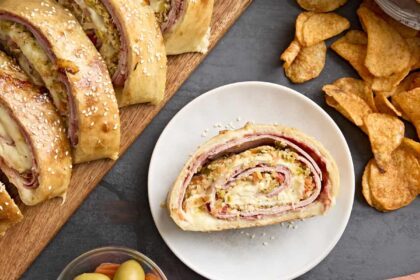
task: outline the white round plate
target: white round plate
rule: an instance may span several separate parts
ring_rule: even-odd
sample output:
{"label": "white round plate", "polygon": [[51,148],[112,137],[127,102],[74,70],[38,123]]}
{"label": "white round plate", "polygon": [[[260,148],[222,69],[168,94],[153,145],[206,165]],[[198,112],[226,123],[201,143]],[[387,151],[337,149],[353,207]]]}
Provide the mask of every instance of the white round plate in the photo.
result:
{"label": "white round plate", "polygon": [[[349,219],[354,197],[354,176],[352,160],[348,146],[340,130],[331,118],[315,103],[301,94],[288,88],[274,84],[258,82],[243,82],[220,87],[198,97],[178,112],[163,131],[155,147],[150,164],[148,182],[148,192],[151,211],[156,225],[165,242],[178,258],[196,272],[210,279],[226,280],[285,279],[295,278],[311,269],[324,259],[336,244],[341,236]],[[297,128],[319,140],[331,153],[338,165],[340,173],[340,190],[336,204],[326,215],[312,218],[291,224],[285,223],[265,227],[205,233],[195,232],[183,232],[171,219],[166,208],[162,207],[168,192],[190,154],[194,152],[198,146],[227,126],[239,128],[249,121],[268,124],[275,123]]]}

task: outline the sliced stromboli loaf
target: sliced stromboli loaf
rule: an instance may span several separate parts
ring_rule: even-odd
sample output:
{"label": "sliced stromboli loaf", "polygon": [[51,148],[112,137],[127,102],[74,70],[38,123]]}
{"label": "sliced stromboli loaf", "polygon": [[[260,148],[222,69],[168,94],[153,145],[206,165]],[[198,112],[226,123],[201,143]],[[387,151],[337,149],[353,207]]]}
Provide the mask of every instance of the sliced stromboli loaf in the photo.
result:
{"label": "sliced stromboli loaf", "polygon": [[69,185],[71,174],[72,164],[69,141],[66,136],[64,125],[49,98],[26,80],[26,76],[5,53],[0,52],[0,169],[6,175],[8,179],[18,190],[20,198],[24,204],[34,205],[50,198],[64,196]]}
{"label": "sliced stromboli loaf", "polygon": [[210,26],[214,3],[214,0],[148,0],[155,13],[160,24],[164,39],[167,55],[173,55],[190,52],[197,52],[206,53],[209,45],[210,31]]}
{"label": "sliced stromboli loaf", "polygon": [[77,18],[85,31],[106,61],[110,73],[113,79],[113,84],[116,89],[119,106],[124,106],[139,103],[149,103],[156,104],[163,100],[166,81],[167,61],[163,39],[153,12],[149,6],[142,0],[56,0],[62,5],[70,10]]}
{"label": "sliced stromboli loaf", "polygon": [[5,187],[3,183],[0,182],[0,237],[2,237],[9,228],[22,220],[23,216],[20,210],[14,201],[10,196]]}
{"label": "sliced stromboli loaf", "polygon": [[119,113],[117,103],[109,74],[103,60],[73,15],[51,0],[27,0],[23,1],[3,0],[0,3],[0,42],[8,53],[16,58],[20,65],[30,77],[32,82],[47,88],[56,106],[66,121],[68,133],[73,150],[73,161],[77,163],[103,158],[110,158],[114,159],[118,158],[120,139],[120,130]]}
{"label": "sliced stromboli loaf", "polygon": [[202,145],[192,156],[185,165],[168,195],[168,207],[171,217],[181,229],[193,231],[210,231],[266,225],[324,214],[334,204],[339,186],[339,176],[336,164],[327,150],[316,140],[295,129],[274,125],[255,125],[247,124],[244,128],[223,132]]}

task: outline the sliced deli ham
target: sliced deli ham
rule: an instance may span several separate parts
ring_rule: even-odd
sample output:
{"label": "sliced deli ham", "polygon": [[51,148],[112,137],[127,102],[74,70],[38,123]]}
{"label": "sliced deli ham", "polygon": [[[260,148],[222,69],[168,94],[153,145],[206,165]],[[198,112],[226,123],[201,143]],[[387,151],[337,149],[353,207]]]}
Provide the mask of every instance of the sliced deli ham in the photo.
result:
{"label": "sliced deli ham", "polygon": [[72,162],[69,142],[65,133],[65,128],[55,108],[47,96],[29,82],[25,74],[15,65],[13,61],[2,52],[0,52],[0,169],[17,189],[22,202],[27,205],[34,205],[53,197],[63,197],[69,185],[72,167]]}
{"label": "sliced deli ham", "polygon": [[190,52],[195,52],[206,53],[209,45],[210,31],[210,26],[214,4],[214,0],[149,0],[151,6],[155,13],[160,24],[164,39],[167,55],[173,55]]}
{"label": "sliced deli ham", "polygon": [[138,103],[148,103],[157,104],[163,99],[165,90],[167,63],[166,54],[162,36],[152,10],[143,0],[56,0],[62,5],[71,11],[76,17],[86,33],[95,45],[103,57],[107,65],[116,89],[119,106],[125,106]]}
{"label": "sliced deli ham", "polygon": [[32,82],[48,90],[49,94],[67,125],[69,138],[73,147],[73,161],[77,163],[103,158],[110,158],[114,159],[118,158],[120,139],[120,127],[118,107],[110,77],[103,59],[83,31],[74,16],[52,0],[27,0],[23,1],[3,0],[0,4],[0,43],[9,55],[14,56]]}
{"label": "sliced deli ham", "polygon": [[168,196],[168,207],[171,217],[181,229],[195,231],[210,231],[266,225],[323,214],[334,204],[339,185],[339,175],[335,162],[327,150],[318,142],[295,129],[274,125],[257,125],[247,124],[244,128],[223,132],[203,145],[193,154],[180,173]]}

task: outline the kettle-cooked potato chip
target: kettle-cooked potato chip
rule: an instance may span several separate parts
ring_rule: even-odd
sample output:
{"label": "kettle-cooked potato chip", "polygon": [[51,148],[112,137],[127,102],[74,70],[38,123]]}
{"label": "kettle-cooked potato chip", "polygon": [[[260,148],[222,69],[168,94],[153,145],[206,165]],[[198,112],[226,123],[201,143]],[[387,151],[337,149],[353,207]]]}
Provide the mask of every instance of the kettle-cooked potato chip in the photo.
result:
{"label": "kettle-cooked potato chip", "polygon": [[400,117],[402,115],[400,111],[390,102],[383,92],[376,92],[375,98],[375,104],[378,111],[378,112],[388,114],[394,116]]}
{"label": "kettle-cooked potato chip", "polygon": [[392,91],[399,83],[410,71],[410,67],[408,67],[402,71],[386,77],[376,77],[371,74],[365,65],[365,61],[367,50],[367,38],[364,32],[356,30],[350,30],[346,35],[334,42],[331,46],[332,49],[349,62],[358,73],[362,79],[366,81],[375,91]]}
{"label": "kettle-cooked potato chip", "polygon": [[420,160],[420,143],[413,140],[409,138],[404,138],[402,142],[402,146],[403,145],[407,148],[411,150],[416,157]]}
{"label": "kettle-cooked potato chip", "polygon": [[420,137],[420,88],[416,88],[411,90],[397,93],[392,96],[392,101],[398,109],[402,111],[405,117],[410,121],[411,121],[416,128],[418,136]]}
{"label": "kettle-cooked potato chip", "polygon": [[372,91],[365,81],[349,77],[345,77],[337,80],[332,84],[336,86],[345,92],[348,93],[354,94],[362,98],[371,108],[374,112],[377,110],[375,105],[374,96]]}
{"label": "kettle-cooked potato chip", "polygon": [[420,37],[415,37],[413,38],[407,38],[406,41],[409,47],[411,54],[411,60],[410,62],[411,70],[415,70],[420,68]]}
{"label": "kettle-cooked potato chip", "polygon": [[320,12],[329,12],[334,10],[345,4],[348,0],[297,0],[298,3],[300,7],[304,9],[309,11]]}
{"label": "kettle-cooked potato chip", "polygon": [[286,50],[281,54],[280,59],[284,61],[284,67],[287,68],[291,65],[296,58],[299,53],[301,49],[300,44],[295,40],[293,40]]}
{"label": "kettle-cooked potato chip", "polygon": [[300,43],[304,46],[311,46],[335,36],[339,34],[350,27],[350,22],[345,18],[337,14],[333,13],[314,13],[303,23],[302,36]]}
{"label": "kettle-cooked potato chip", "polygon": [[316,13],[310,12],[301,12],[296,19],[295,26],[295,37],[299,43],[303,42],[303,28],[305,23],[311,16],[315,14]]}
{"label": "kettle-cooked potato chip", "polygon": [[373,113],[371,108],[369,106],[363,99],[358,96],[354,94],[350,94],[345,92],[338,87],[334,85],[324,85],[323,90],[326,94],[326,101],[328,105],[334,108],[338,111],[344,116],[356,125],[360,127],[366,133],[366,128],[364,125],[364,118],[370,114]]}
{"label": "kettle-cooked potato chip", "polygon": [[420,87],[420,72],[413,72],[407,76],[391,91],[382,92],[382,94],[388,97],[400,92],[407,91],[411,90],[417,87]]}
{"label": "kettle-cooked potato chip", "polygon": [[362,180],[362,192],[368,204],[380,211],[384,212],[396,210],[409,204],[418,196],[405,184],[400,184],[401,179],[395,176],[399,176],[398,172],[394,169],[392,169],[382,174],[373,159],[366,165]]}
{"label": "kettle-cooked potato chip", "polygon": [[334,51],[350,63],[355,70],[357,71],[361,78],[367,82],[368,84],[372,84],[374,77],[369,71],[364,64],[366,56],[367,48],[367,38],[364,32],[357,30],[350,30],[342,37],[334,42],[331,47]]}
{"label": "kettle-cooked potato chip", "polygon": [[410,71],[410,67],[408,67],[402,71],[393,74],[389,76],[383,77],[375,77],[373,78],[371,86],[373,90],[378,91],[388,92],[392,92],[404,78],[408,75]]}
{"label": "kettle-cooked potato chip", "polygon": [[377,113],[372,113],[365,117],[364,121],[367,131],[375,159],[378,166],[381,170],[386,170],[386,168],[391,159],[392,152],[400,145],[404,137],[404,123],[396,117],[385,114]]}
{"label": "kettle-cooked potato chip", "polygon": [[365,167],[362,178],[362,193],[365,198],[365,199],[370,206],[373,207],[374,207],[370,193],[369,181],[370,173],[370,165],[374,163],[374,159],[373,159],[369,161]]}
{"label": "kettle-cooked potato chip", "polygon": [[286,62],[284,66],[286,76],[294,83],[302,83],[312,79],[319,76],[324,67],[325,63],[326,55],[326,46],[324,42],[322,42],[310,47],[302,47],[297,55],[291,64],[286,66]]}
{"label": "kettle-cooked potato chip", "polygon": [[418,32],[418,31],[411,28],[397,21],[384,12],[377,4],[374,0],[364,0],[361,6],[363,6],[369,9],[374,12],[379,16],[382,18],[398,32],[402,37],[407,38],[413,37],[417,36]]}
{"label": "kettle-cooked potato chip", "polygon": [[365,65],[374,76],[381,77],[388,76],[400,72],[409,67],[410,63],[411,54],[406,42],[398,32],[385,21],[366,7],[362,6],[357,11],[361,22],[368,35],[367,53],[366,54]]}
{"label": "kettle-cooked potato chip", "polygon": [[[375,208],[381,211],[390,211],[398,209],[407,205],[413,201],[418,194],[418,190],[420,183],[420,165],[418,160],[410,150],[401,145],[392,153],[392,158],[386,171],[384,172],[378,168],[375,160],[371,160],[366,167],[365,171],[367,179],[363,185],[363,193],[366,199],[370,201]],[[366,197],[365,193],[369,193]]]}

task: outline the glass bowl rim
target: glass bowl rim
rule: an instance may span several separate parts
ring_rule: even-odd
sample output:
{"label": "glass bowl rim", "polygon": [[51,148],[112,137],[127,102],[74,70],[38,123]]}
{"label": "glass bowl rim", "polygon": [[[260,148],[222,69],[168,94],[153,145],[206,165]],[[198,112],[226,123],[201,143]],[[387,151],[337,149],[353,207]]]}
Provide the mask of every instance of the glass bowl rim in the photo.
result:
{"label": "glass bowl rim", "polygon": [[163,272],[157,264],[145,255],[135,250],[126,247],[116,246],[106,246],[90,250],[84,253],[77,257],[67,264],[58,277],[57,280],[64,280],[64,277],[69,270],[82,260],[90,256],[97,254],[97,253],[110,252],[124,253],[128,255],[133,255],[151,267],[157,272],[159,277],[163,280],[167,280],[167,278]]}

